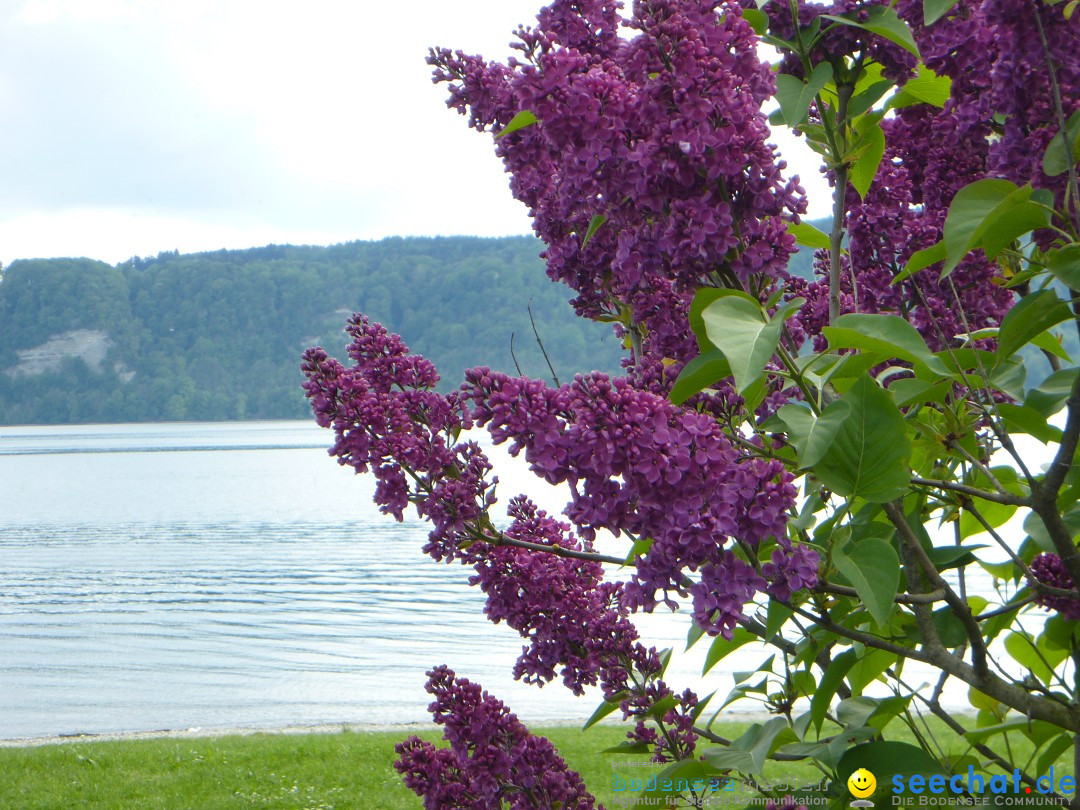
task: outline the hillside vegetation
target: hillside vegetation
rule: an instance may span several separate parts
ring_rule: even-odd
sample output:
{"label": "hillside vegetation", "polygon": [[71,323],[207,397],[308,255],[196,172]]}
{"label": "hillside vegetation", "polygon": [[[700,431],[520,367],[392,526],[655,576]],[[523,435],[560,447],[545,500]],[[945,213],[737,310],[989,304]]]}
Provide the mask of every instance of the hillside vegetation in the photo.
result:
{"label": "hillside vegetation", "polygon": [[342,355],[344,319],[360,310],[402,335],[411,348],[434,361],[448,387],[456,384],[465,368],[483,364],[512,373],[511,335],[520,369],[529,376],[550,376],[529,323],[529,301],[545,347],[561,379],[589,370],[617,371],[622,350],[609,325],[577,319],[568,303],[571,291],[548,280],[538,255],[542,245],[532,237],[448,238],[396,238],[323,247],[271,246],[247,250],[136,258],[115,266],[88,259],[19,260],[5,269],[0,284],[0,424],[303,418],[309,414],[300,386],[299,361],[304,348],[322,344],[331,354]]}

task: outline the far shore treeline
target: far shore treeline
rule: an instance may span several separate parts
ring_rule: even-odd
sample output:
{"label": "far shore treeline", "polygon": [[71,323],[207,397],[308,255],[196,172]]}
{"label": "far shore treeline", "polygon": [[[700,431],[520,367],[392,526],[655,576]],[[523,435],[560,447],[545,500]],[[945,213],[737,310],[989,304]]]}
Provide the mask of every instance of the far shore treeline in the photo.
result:
{"label": "far shore treeline", "polygon": [[[309,414],[301,389],[300,354],[308,346],[323,345],[334,355],[347,343],[341,330],[350,312],[362,311],[402,335],[411,348],[434,361],[448,387],[456,384],[465,368],[480,363],[514,373],[511,343],[523,374],[550,377],[529,323],[529,303],[546,351],[561,380],[594,368],[611,373],[618,370],[622,350],[609,325],[575,318],[564,289],[547,281],[537,239],[524,237],[390,238],[375,242],[352,242],[328,247],[277,246],[193,254],[163,253],[154,258],[134,258],[114,266],[87,258],[19,260],[4,268],[0,288],[0,424],[23,424],[303,418]],[[792,270],[808,276],[810,255],[803,252]]]}

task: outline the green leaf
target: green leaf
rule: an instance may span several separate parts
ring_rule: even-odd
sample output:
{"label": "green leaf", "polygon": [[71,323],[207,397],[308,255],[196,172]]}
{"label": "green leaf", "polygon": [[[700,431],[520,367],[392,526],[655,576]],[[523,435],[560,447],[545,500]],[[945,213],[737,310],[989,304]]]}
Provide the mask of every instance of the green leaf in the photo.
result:
{"label": "green leaf", "polygon": [[743,291],[712,287],[702,287],[696,293],[691,303],[689,314],[689,324],[698,341],[699,349],[703,354],[714,348],[707,336],[703,318],[704,309],[713,302],[722,298],[732,296],[742,298],[757,305],[757,300]]}
{"label": "green leaf", "polygon": [[[776,717],[763,724],[754,724],[728,747],[709,749],[704,752],[705,759],[715,767],[723,769],[737,769],[743,772],[758,775],[762,773],[769,755],[780,746],[798,739],[791,730],[786,719],[782,717]],[[733,752],[741,752],[749,755],[748,759]],[[731,763],[742,763],[736,766]]]}
{"label": "green leaf", "polygon": [[731,367],[722,351],[718,349],[713,349],[696,357],[686,364],[678,376],[669,394],[670,401],[676,405],[681,405],[690,397],[708,388],[717,382],[731,376]]}
{"label": "green leaf", "polygon": [[[852,666],[848,674],[848,680],[853,693],[858,695],[869,685],[876,680],[891,666],[897,661],[898,657],[895,653],[882,650],[870,650]],[[857,725],[864,725],[867,718],[863,718]],[[869,698],[865,700],[874,700],[876,706],[878,700]]]}
{"label": "green leaf", "polygon": [[[1041,518],[1035,512],[1030,512],[1025,519],[1023,525],[1024,530],[1040,550],[1048,552],[1056,553],[1056,548]],[[1074,505],[1060,515],[1071,537],[1076,538],[1080,533],[1080,507]]]}
{"label": "green leaf", "polygon": [[736,627],[730,640],[717,636],[712,643],[706,657],[703,668],[702,675],[706,674],[721,660],[742,646],[755,640],[758,637],[741,627]]}
{"label": "green leaf", "polygon": [[624,560],[623,564],[627,566],[635,564],[636,557],[646,557],[654,542],[653,538],[643,537],[635,541]]}
{"label": "green leaf", "polygon": [[717,772],[710,764],[691,758],[673,762],[654,776],[643,773],[639,780],[647,785],[634,802],[634,806],[665,806],[668,804],[661,797],[679,796],[685,792],[685,786],[693,783],[706,784]]}
{"label": "green leaf", "polygon": [[1080,244],[1073,243],[1045,254],[1044,259],[1050,272],[1068,287],[1074,290],[1080,290]]}
{"label": "green leaf", "polygon": [[969,184],[961,189],[951,202],[944,226],[944,242],[946,257],[944,273],[950,273],[964,256],[977,245],[981,227],[994,210],[1018,190],[1015,184],[1007,180],[995,178],[986,178]]}
{"label": "green leaf", "polygon": [[804,83],[802,80],[788,74],[782,74],[776,77],[777,88],[776,97],[781,109],[786,125],[796,127],[806,119],[809,106],[815,97],[832,78],[832,65],[827,62],[821,62],[813,68],[808,81]]}
{"label": "green leaf", "polygon": [[833,561],[837,568],[853,586],[877,624],[884,627],[893,608],[901,571],[899,557],[891,544],[879,538],[870,537],[833,551]]}
{"label": "green leaf", "polygon": [[1026,296],[1008,312],[1002,322],[998,337],[998,357],[1002,359],[1009,358],[1038,335],[1057,324],[1072,318],[1072,313],[1067,304],[1060,299],[1054,290],[1046,289]]}
{"label": "green leaf", "polygon": [[742,16],[750,25],[753,30],[760,36],[766,34],[768,27],[768,18],[766,14],[758,9],[754,8],[742,9]]}
{"label": "green leaf", "polygon": [[589,224],[581,246],[584,249],[602,225],[606,222],[607,218],[605,214],[595,214],[592,218]]}
{"label": "green leaf", "polygon": [[788,121],[789,117],[794,117],[805,83],[797,77],[789,74],[778,74],[776,78],[776,91],[775,96],[780,106],[780,119],[777,123],[791,126]]}
{"label": "green leaf", "polygon": [[863,199],[871,186],[885,151],[885,138],[884,133],[879,124],[875,121],[867,127],[858,147],[858,157],[850,168],[849,181]]}
{"label": "green leaf", "polygon": [[909,464],[912,448],[902,416],[890,396],[867,376],[856,381],[844,396],[829,405],[821,418],[827,418],[831,410],[848,407],[831,445],[813,469],[825,486],[844,496],[859,496],[875,503],[884,503],[904,494],[909,486]]}
{"label": "green leaf", "polygon": [[956,6],[959,0],[923,0],[924,21],[924,25],[928,27],[940,19],[952,9]]}
{"label": "green leaf", "polygon": [[796,298],[779,309],[772,318],[766,321],[761,305],[754,301],[738,296],[726,296],[715,300],[703,309],[701,315],[708,341],[722,351],[729,362],[737,390],[741,395],[763,374],[765,365],[770,361],[776,350],[784,323],[805,301]]}
{"label": "green leaf", "polygon": [[867,12],[865,20],[861,22],[848,16],[821,15],[822,18],[875,33],[898,45],[917,57],[921,56],[910,29],[906,22],[900,19],[893,8],[882,6],[871,6]]}
{"label": "green leaf", "polygon": [[1064,405],[1068,398],[1074,385],[1078,372],[1078,368],[1067,368],[1051,374],[1038,386],[1028,391],[1024,401],[1025,405],[1029,406],[1047,418],[1058,412]]}
{"label": "green leaf", "polygon": [[1005,734],[1010,731],[1021,730],[1027,727],[1032,721],[1026,718],[1016,718],[1004,722],[981,726],[975,729],[970,729],[964,733],[964,738],[970,742],[975,743],[979,743],[999,734]]}
{"label": "green leaf", "polygon": [[1068,352],[1064,349],[1063,342],[1060,336],[1052,331],[1047,331],[1037,336],[1031,340],[1031,344],[1039,348],[1071,363],[1072,359]]}
{"label": "green leaf", "polygon": [[1041,644],[1036,652],[1036,641],[1023,633],[1013,632],[1008,635],[1005,640],[1005,647],[1010,656],[1044,683],[1048,685],[1052,682],[1054,673],[1051,668],[1062,662],[1068,653],[1064,650],[1053,649]]}
{"label": "green leaf", "polygon": [[1037,763],[1035,772],[1041,774],[1047,773],[1050,767],[1056,762],[1059,757],[1073,746],[1073,740],[1071,734],[1067,733],[1063,733],[1052,740],[1040,756]]}
{"label": "green leaf", "polygon": [[830,243],[830,236],[807,222],[796,223],[788,222],[787,227],[788,232],[794,236],[797,244],[807,247],[818,249],[829,249]]}
{"label": "green leaf", "polygon": [[933,623],[943,645],[949,648],[959,647],[967,641],[967,635],[964,625],[952,607],[944,607],[932,612]]}
{"label": "green leaf", "polygon": [[877,708],[878,702],[875,698],[857,696],[840,701],[836,708],[836,716],[838,721],[847,728],[860,728],[865,726],[867,721]]}
{"label": "green leaf", "polygon": [[793,610],[777,600],[770,600],[766,616],[765,631],[765,641],[771,640],[774,637],[793,614]]}
{"label": "green leaf", "polygon": [[893,396],[898,407],[902,408],[914,405],[920,405],[927,402],[935,402],[942,401],[951,388],[952,383],[945,381],[934,383],[912,378],[904,378],[890,382],[888,389]]}
{"label": "green leaf", "polygon": [[833,698],[848,672],[857,660],[857,653],[853,650],[848,650],[834,658],[826,668],[814,696],[811,701],[810,713],[812,722],[816,729],[820,730]]}
{"label": "green leaf", "polygon": [[894,277],[890,285],[895,285],[905,280],[915,273],[945,259],[946,255],[945,243],[941,241],[927,248],[917,251],[911,255],[904,269]]}
{"label": "green leaf", "polygon": [[926,103],[939,108],[943,107],[950,97],[952,80],[947,76],[939,76],[931,69],[920,63],[917,76],[906,82],[889,106],[894,108],[911,105],[906,102],[910,99],[912,103]]}
{"label": "green leaf", "polygon": [[[1003,392],[1015,400],[1023,399],[1026,392],[1026,367],[1022,361],[1017,359],[1002,361],[1000,357],[996,358],[998,365],[990,369],[989,380],[991,387]],[[980,376],[977,382],[968,379],[969,384],[980,388],[983,384]]]}
{"label": "green leaf", "polygon": [[1043,161],[1043,171],[1048,176],[1057,176],[1069,170],[1069,163],[1065,147],[1066,137],[1071,146],[1072,158],[1074,162],[1080,160],[1080,109],[1072,114],[1066,123],[1065,135],[1059,131],[1050,142],[1044,154]]}
{"label": "green leaf", "polygon": [[877,728],[866,727],[861,729],[850,729],[826,742],[806,743],[799,743],[785,746],[780,750],[784,753],[799,756],[806,756],[821,762],[831,771],[835,770],[845,753],[853,743],[860,742],[877,734]]}
{"label": "green leaf", "polygon": [[658,720],[662,719],[664,715],[673,709],[678,705],[678,700],[674,695],[670,695],[662,698],[648,708],[648,714]]}
{"label": "green leaf", "polygon": [[800,468],[805,469],[810,468],[819,462],[832,446],[836,436],[850,412],[850,405],[838,399],[834,407],[828,407],[819,419],[809,409],[800,405],[789,404],[783,406],[777,411],[777,415],[788,428],[788,437],[795,447]]}
{"label": "green leaf", "polygon": [[697,624],[692,622],[687,635],[687,643],[684,651],[692,648],[705,634],[705,630]]}
{"label": "green leaf", "polygon": [[[660,651],[658,655],[661,666],[660,673],[661,678],[665,674],[671,660],[673,652],[673,648],[669,647]],[[653,708],[655,710],[655,704]]]}
{"label": "green leaf", "polygon": [[942,571],[968,565],[977,561],[973,552],[986,547],[985,543],[966,546],[944,546],[931,548],[927,552],[928,556],[938,570]]}
{"label": "green leaf", "polygon": [[865,89],[858,92],[849,100],[848,115],[852,120],[870,110],[894,85],[890,80],[880,80],[873,83]]}
{"label": "green leaf", "polygon": [[755,766],[753,755],[748,751],[741,750],[728,747],[705,749],[704,756],[707,762],[718,769],[725,771],[729,770],[744,773],[752,773]]}
{"label": "green leaf", "polygon": [[971,706],[981,711],[988,711],[995,714],[1000,714],[1004,706],[998,701],[972,687],[968,691],[968,699]]}
{"label": "green leaf", "polygon": [[1073,645],[1077,640],[1077,631],[1080,627],[1075,621],[1067,619],[1060,613],[1046,620],[1042,638],[1048,646],[1062,650],[1071,650]]}
{"label": "green leaf", "polygon": [[1036,191],[1029,185],[1019,188],[1006,179],[986,178],[967,185],[958,192],[950,205],[944,227],[946,259],[942,277],[951,273],[968,252],[981,245],[991,258],[1016,238],[1035,228],[1041,227],[1049,221],[1050,210],[1031,200]]}
{"label": "green leaf", "polygon": [[537,117],[529,110],[522,110],[515,115],[511,120],[495,137],[498,139],[519,130],[537,123],[538,121]]}
{"label": "green leaf", "polygon": [[1051,214],[1049,208],[1035,201],[1023,201],[1015,204],[1011,208],[996,215],[992,218],[981,239],[980,245],[988,258],[993,259],[1020,237],[1032,231],[1045,227],[1050,224]]}
{"label": "green leaf", "polygon": [[829,341],[830,349],[851,348],[882,353],[886,356],[925,366],[933,373],[943,377],[951,376],[949,370],[942,361],[931,353],[921,334],[908,322],[899,316],[883,314],[869,314],[849,313],[836,319],[833,325],[824,328],[823,332]]}
{"label": "green leaf", "polygon": [[1030,406],[1019,406],[1006,403],[1002,403],[997,408],[1005,423],[1007,430],[1012,433],[1024,433],[1032,436],[1044,444],[1061,442],[1063,434],[1062,430],[1050,424],[1040,413]]}
{"label": "green leaf", "polygon": [[626,697],[628,693],[624,691],[613,696],[611,700],[606,700],[601,703],[582,727],[582,731],[585,731],[618,709],[621,701]]}

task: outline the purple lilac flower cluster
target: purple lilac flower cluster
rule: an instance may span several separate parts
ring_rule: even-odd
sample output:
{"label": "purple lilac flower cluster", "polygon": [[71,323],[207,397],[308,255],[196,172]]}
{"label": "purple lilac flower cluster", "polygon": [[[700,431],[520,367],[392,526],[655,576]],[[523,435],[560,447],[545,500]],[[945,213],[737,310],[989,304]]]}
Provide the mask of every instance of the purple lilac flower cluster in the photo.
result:
{"label": "purple lilac flower cluster", "polygon": [[[1059,556],[1053,553],[1041,553],[1034,558],[1030,565],[1031,573],[1039,583],[1059,589],[1074,591],[1075,585]],[[1056,611],[1068,619],[1080,622],[1080,593],[1076,599],[1066,597],[1036,592],[1035,603],[1047,609]]]}
{"label": "purple lilac flower cluster", "polygon": [[[794,244],[782,221],[805,210],[803,193],[796,180],[785,180],[760,106],[774,91],[774,78],[756,54],[757,38],[736,4],[714,0],[651,0],[635,3],[632,17],[623,21],[611,0],[558,0],[539,14],[537,27],[518,30],[517,57],[503,65],[443,49],[431,52],[436,81],[450,85],[450,106],[469,116],[474,128],[500,130],[522,111],[531,111],[539,122],[497,140],[497,151],[512,176],[511,189],[529,207],[537,234],[546,242],[548,274],[577,290],[576,307],[584,316],[625,318],[644,329],[643,353],[684,362],[696,352],[685,321],[686,302],[698,284],[713,283],[718,268],[742,281],[782,278]],[[585,245],[590,223],[604,221]]]}
{"label": "purple lilac flower cluster", "polygon": [[[555,677],[555,669],[561,665],[564,683],[576,694],[582,694],[584,686],[595,684],[606,664],[631,655],[638,633],[627,617],[628,611],[618,603],[622,585],[603,582],[602,565],[593,561],[567,558],[516,546],[485,546],[472,554],[477,574],[469,580],[488,596],[484,611],[494,623],[503,621],[531,642],[515,666],[515,677],[529,683],[546,683]],[[580,543],[568,533],[571,527],[550,517],[523,496],[510,501],[508,513],[514,520],[504,533],[506,537],[542,546],[576,550]],[[612,695],[622,687],[621,678],[616,686],[605,683],[605,692]]]}
{"label": "purple lilac flower cluster", "polygon": [[[662,667],[655,648],[644,648],[622,602],[623,585],[604,582],[602,565],[593,560],[546,552],[545,548],[576,552],[590,551],[592,546],[571,534],[569,525],[553,519],[523,496],[511,500],[508,512],[513,521],[503,533],[494,528],[488,512],[496,497],[490,462],[475,443],[457,441],[458,432],[473,425],[464,397],[432,391],[438,378],[430,362],[410,353],[400,337],[359,315],[350,321],[352,368],[346,368],[319,349],[308,350],[304,359],[305,387],[320,424],[335,429],[336,442],[329,452],[358,472],[374,471],[379,480],[375,496],[381,507],[401,520],[409,502],[434,526],[424,551],[438,560],[457,560],[475,568],[469,584],[478,585],[487,596],[485,613],[494,623],[504,621],[529,641],[514,668],[515,677],[543,686],[560,672],[565,685],[579,695],[588,685],[599,685],[607,699],[618,700],[625,716],[641,719],[633,739],[646,739],[644,722],[657,702],[672,697],[674,702],[661,722],[671,726],[657,743],[656,757],[681,756],[692,751],[695,738],[689,721],[697,699],[691,692],[678,696],[659,678]],[[416,753],[445,774],[457,773],[442,754]]]}
{"label": "purple lilac flower cluster", "polygon": [[768,592],[775,598],[786,602],[790,600],[793,593],[816,585],[819,562],[819,557],[816,551],[806,546],[783,543],[772,552],[771,560],[762,566],[762,573],[770,582]]}
{"label": "purple lilac flower cluster", "polygon": [[[891,282],[914,252],[939,241],[949,204],[960,188],[980,178],[996,176],[1053,190],[1061,203],[1065,180],[1044,175],[1040,157],[1058,128],[1036,14],[1042,22],[1062,88],[1080,85],[1080,27],[1065,19],[1062,7],[1026,0],[962,0],[931,27],[924,26],[921,0],[900,0],[896,10],[910,25],[927,67],[952,80],[951,97],[942,110],[921,103],[903,108],[882,123],[888,146],[873,185],[863,200],[850,188],[847,224],[850,251],[841,275],[841,311],[888,312],[905,315],[936,350],[946,347],[958,333],[999,324],[1014,300],[1011,292],[999,284],[997,266],[978,253],[967,257],[943,284],[937,266],[925,269],[897,286]],[[804,287],[796,280],[792,293],[808,298],[795,330],[816,337],[817,348],[822,348],[821,329],[827,322],[828,283],[823,280]],[[765,7],[776,30],[793,32],[787,4],[774,0]],[[813,4],[800,3],[800,18],[804,25],[819,13],[836,13]],[[1064,92],[1065,116],[1080,108],[1080,96]],[[818,263],[819,275],[827,277],[828,260],[822,253]],[[802,67],[787,60],[785,69],[801,75]],[[851,27],[830,33],[853,37]]]}
{"label": "purple lilac flower cluster", "polygon": [[[576,377],[573,382],[554,389],[537,380],[514,378],[482,368],[467,372],[463,393],[474,406],[470,417],[479,425],[486,425],[497,444],[510,439],[512,455],[523,450],[532,470],[551,484],[569,483],[573,497],[565,513],[587,538],[600,529],[653,540],[646,554],[637,558],[634,579],[624,590],[623,604],[650,611],[657,603],[657,592],[694,595],[694,619],[711,633],[730,636],[746,602],[767,585],[754,569],[723,544],[733,537],[753,548],[770,536],[784,537],[787,513],[797,495],[790,474],[776,461],[747,458],[728,441],[715,419],[692,410],[676,408],[662,396],[635,388],[625,377],[612,380],[601,374]],[[775,576],[784,580],[791,565],[799,566],[791,581],[814,585],[817,578],[805,570],[815,553],[807,549],[796,557],[774,560]],[[690,582],[686,572],[700,572],[699,582]]]}
{"label": "purple lilac flower cluster", "polygon": [[437,559],[455,558],[458,544],[467,536],[467,526],[478,518],[493,500],[496,479],[487,480],[492,466],[474,442],[453,443],[458,432],[472,426],[457,394],[446,396],[433,390],[439,379],[433,364],[418,355],[411,355],[401,338],[361,315],[353,315],[346,329],[352,339],[348,352],[356,364],[348,369],[320,348],[305,351],[302,370],[306,377],[304,388],[320,426],[334,429],[335,442],[328,452],[359,473],[373,471],[377,481],[375,499],[381,510],[401,521],[410,501],[433,526],[425,551]]}
{"label": "purple lilac flower cluster", "polygon": [[[816,43],[809,60],[814,65],[824,62],[838,64],[857,58],[866,63],[876,62],[881,65],[883,76],[901,83],[911,76],[917,61],[914,56],[903,48],[884,38],[854,26],[834,25],[828,20],[822,20],[822,27],[829,29]],[[866,22],[872,9],[888,7],[889,3],[860,0],[836,0],[829,4],[799,1],[797,5],[799,27],[804,29],[823,15],[844,16],[859,22]],[[795,27],[791,3],[786,0],[769,0],[760,8],[769,18],[770,32],[790,42],[795,39]],[[781,69],[785,72],[805,79],[805,70],[799,55],[793,53],[785,55]],[[742,0],[743,8],[758,8],[757,0]]]}
{"label": "purple lilac flower cluster", "polygon": [[1003,118],[999,136],[989,146],[988,169],[1018,183],[1033,182],[1036,186],[1056,190],[1059,204],[1064,194],[1065,176],[1049,178],[1042,172],[1042,155],[1058,127],[1052,98],[1049,74],[1039,34],[1036,15],[1042,23],[1055,66],[1066,118],[1080,107],[1080,98],[1074,90],[1080,85],[1080,30],[1075,19],[1067,19],[1065,8],[1034,0],[983,0],[979,10],[985,26],[993,32],[994,51],[984,54],[989,59],[990,101],[994,112]]}
{"label": "purple lilac flower cluster", "polygon": [[[956,190],[985,174],[984,162],[970,159],[979,151],[965,151],[965,143],[957,143],[950,115],[934,115],[926,104],[900,110],[896,118],[882,122],[887,138],[886,152],[872,187],[861,201],[852,191],[849,199],[854,199],[847,216],[849,248],[841,275],[841,311],[903,314],[936,351],[952,344],[956,334],[998,324],[1012,304],[1012,292],[993,282],[999,274],[996,264],[977,253],[963,260],[947,281],[941,282],[939,265],[918,272],[899,285],[893,281],[915,251],[928,247],[940,239],[947,209]],[[821,329],[828,323],[828,281],[822,280],[793,290],[809,300],[798,316],[799,326],[814,337],[822,349]],[[818,272],[827,277],[828,257],[822,252]],[[852,288],[852,270],[858,283],[855,292]]]}
{"label": "purple lilac flower cluster", "polygon": [[446,667],[437,667],[428,673],[427,691],[435,697],[429,708],[436,722],[442,726],[449,748],[439,748],[414,736],[397,745],[395,767],[408,787],[422,797],[428,810],[496,810],[506,807],[516,810],[533,810],[538,807],[583,810],[602,806],[588,793],[580,776],[569,768],[546,738],[534,736],[503,703]]}

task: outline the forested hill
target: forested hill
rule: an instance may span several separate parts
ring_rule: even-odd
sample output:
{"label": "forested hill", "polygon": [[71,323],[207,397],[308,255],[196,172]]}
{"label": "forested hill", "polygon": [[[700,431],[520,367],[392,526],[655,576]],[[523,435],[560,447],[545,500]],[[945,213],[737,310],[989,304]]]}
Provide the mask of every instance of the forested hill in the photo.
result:
{"label": "forested hill", "polygon": [[447,385],[456,384],[465,368],[483,364],[512,373],[511,334],[518,362],[526,375],[549,376],[530,326],[527,306],[531,300],[536,324],[556,371],[563,380],[582,370],[616,371],[622,350],[608,325],[587,322],[573,316],[569,290],[548,280],[538,253],[542,245],[531,237],[447,238],[396,238],[323,247],[271,246],[248,250],[192,254],[164,253],[152,259],[136,258],[115,266],[87,259],[21,260],[6,268],[0,282],[0,424],[268,418],[305,418],[309,413],[300,386],[299,361],[303,349],[316,344],[341,357],[345,341],[342,328],[350,312],[362,311],[401,334],[411,348],[434,361]]}

